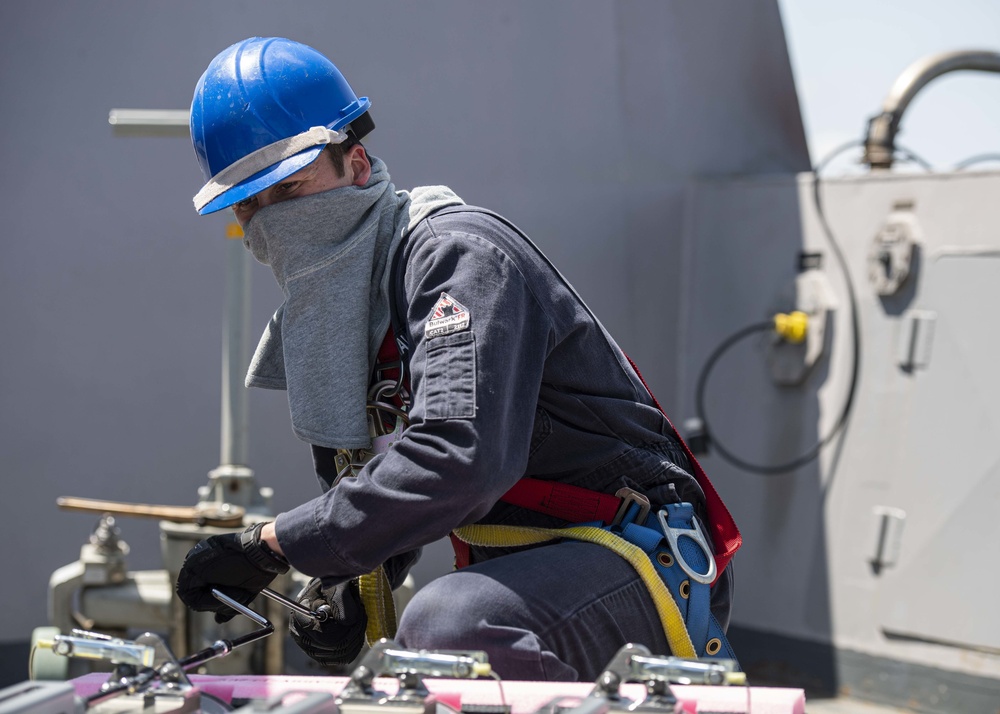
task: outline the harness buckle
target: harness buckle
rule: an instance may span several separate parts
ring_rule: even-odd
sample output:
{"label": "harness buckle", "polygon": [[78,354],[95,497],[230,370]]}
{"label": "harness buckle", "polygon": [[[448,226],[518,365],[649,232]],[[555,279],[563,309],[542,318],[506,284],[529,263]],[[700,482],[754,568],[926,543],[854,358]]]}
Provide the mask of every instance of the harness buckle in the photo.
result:
{"label": "harness buckle", "polygon": [[379,396],[387,398],[395,397],[404,391],[405,381],[405,366],[402,359],[397,359],[391,361],[377,364],[376,368],[379,378],[384,373],[393,370],[397,370],[397,374],[395,377],[379,381],[380,390]]}
{"label": "harness buckle", "polygon": [[[689,577],[697,582],[710,585],[715,579],[717,574],[717,566],[714,556],[714,552],[710,546],[701,528],[698,518],[692,513],[690,520],[693,527],[689,528],[671,526],[668,522],[668,509],[685,507],[690,510],[690,504],[665,505],[657,514],[665,537],[669,544],[675,559],[681,568]],[[686,536],[695,542],[702,550],[708,560],[708,569],[706,573],[699,573],[688,563],[682,554],[679,545],[680,536]]]}
{"label": "harness buckle", "polygon": [[630,507],[634,504],[638,504],[640,508],[639,516],[632,521],[641,525],[644,523],[651,509],[650,503],[647,497],[628,487],[623,487],[616,492],[615,496],[623,500],[611,524],[613,526],[621,524]]}

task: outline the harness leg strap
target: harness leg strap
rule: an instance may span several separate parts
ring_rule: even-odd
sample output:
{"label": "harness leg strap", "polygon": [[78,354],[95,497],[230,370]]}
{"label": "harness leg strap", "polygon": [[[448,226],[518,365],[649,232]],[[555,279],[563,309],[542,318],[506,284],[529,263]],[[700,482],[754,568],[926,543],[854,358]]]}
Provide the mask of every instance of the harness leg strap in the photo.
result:
{"label": "harness leg strap", "polygon": [[[701,544],[689,537],[677,538],[677,549],[684,552],[680,559],[676,556],[664,531],[659,526],[659,514],[649,514],[642,525],[633,522],[643,510],[634,502],[626,511],[620,525],[602,527],[586,524],[554,529],[492,525],[471,525],[454,530],[455,537],[468,544],[490,547],[511,547],[539,543],[562,538],[569,538],[599,544],[612,549],[631,563],[648,588],[661,620],[673,656],[692,658],[701,657],[735,659],[724,632],[710,612],[710,584],[693,579],[679,564],[683,562],[698,574],[707,573],[712,555],[703,539]],[[673,519],[673,527],[685,531],[694,529],[695,517],[690,504],[678,504],[686,507],[666,516]]]}

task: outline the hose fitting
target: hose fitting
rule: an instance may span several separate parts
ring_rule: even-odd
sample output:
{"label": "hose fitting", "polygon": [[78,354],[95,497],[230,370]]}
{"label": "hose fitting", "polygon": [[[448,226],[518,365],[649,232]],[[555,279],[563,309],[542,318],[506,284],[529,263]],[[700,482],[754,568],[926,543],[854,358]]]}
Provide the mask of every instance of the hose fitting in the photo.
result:
{"label": "hose fitting", "polygon": [[790,313],[779,313],[774,316],[774,329],[777,334],[787,341],[794,344],[802,343],[806,337],[808,326],[808,318],[807,314],[801,311],[794,311]]}

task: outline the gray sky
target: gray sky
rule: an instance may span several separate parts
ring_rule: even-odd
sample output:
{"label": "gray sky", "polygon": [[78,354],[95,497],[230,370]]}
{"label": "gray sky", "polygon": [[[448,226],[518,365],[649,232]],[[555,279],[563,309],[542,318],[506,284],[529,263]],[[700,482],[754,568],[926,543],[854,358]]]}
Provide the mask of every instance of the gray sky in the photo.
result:
{"label": "gray sky", "polygon": [[[1000,50],[1000,0],[779,0],[813,163],[820,161],[830,150],[848,141],[863,137],[868,118],[877,113],[896,78],[914,61],[937,53],[958,50]],[[930,162],[937,170],[949,169],[962,160],[983,153],[1000,154],[1000,74],[957,72],[933,80],[914,100],[904,116],[897,143]],[[861,150],[850,152],[829,167],[828,174],[852,171]],[[998,169],[1000,162],[992,161],[976,166],[983,169]]]}

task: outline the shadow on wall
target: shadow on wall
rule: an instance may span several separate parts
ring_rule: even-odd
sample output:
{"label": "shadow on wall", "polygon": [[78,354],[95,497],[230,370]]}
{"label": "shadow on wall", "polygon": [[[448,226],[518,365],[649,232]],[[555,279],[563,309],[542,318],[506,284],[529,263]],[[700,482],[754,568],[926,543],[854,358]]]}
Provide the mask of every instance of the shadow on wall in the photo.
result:
{"label": "shadow on wall", "polygon": [[[804,245],[797,178],[789,177],[698,182],[691,187],[685,209],[688,213],[686,288],[685,366],[680,390],[688,410],[681,422],[698,413],[697,387],[711,358],[716,357],[703,387],[703,416],[715,446],[699,458],[733,514],[745,542],[734,561],[735,597],[729,636],[740,663],[754,684],[803,687],[815,695],[827,695],[837,690],[837,672],[831,648],[809,643],[816,639],[829,642],[832,636],[828,549],[824,519],[824,487],[819,463],[814,458],[791,470],[767,473],[813,452],[821,438],[819,389],[831,378],[831,351],[850,341],[850,329],[828,320],[820,357],[797,384],[779,384],[774,332],[764,329],[775,313],[801,308],[801,254],[813,250]],[[748,333],[717,354],[726,341],[744,330]],[[826,256],[827,273],[839,270]],[[796,639],[806,631],[810,641]]]}

